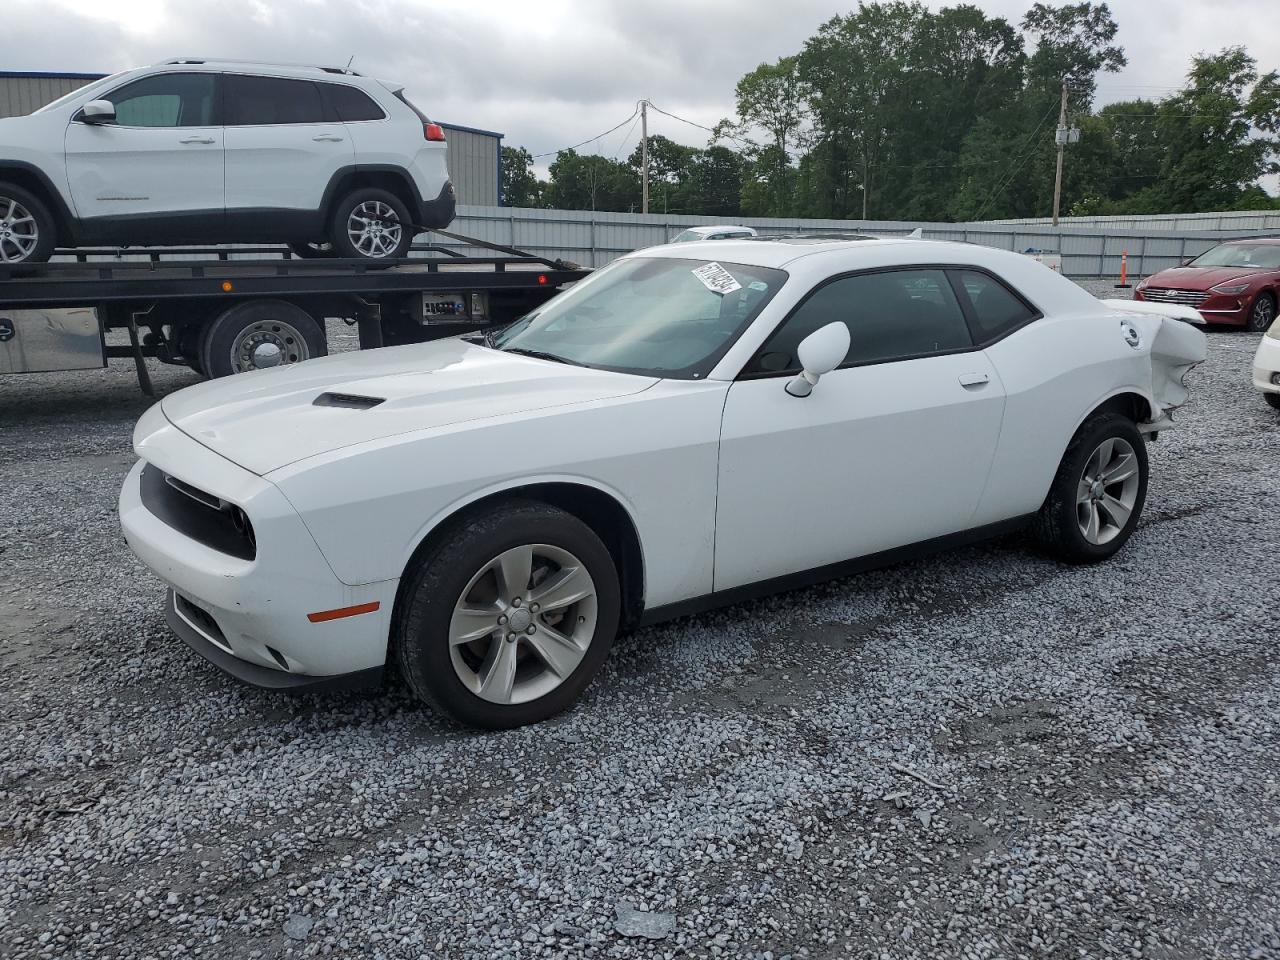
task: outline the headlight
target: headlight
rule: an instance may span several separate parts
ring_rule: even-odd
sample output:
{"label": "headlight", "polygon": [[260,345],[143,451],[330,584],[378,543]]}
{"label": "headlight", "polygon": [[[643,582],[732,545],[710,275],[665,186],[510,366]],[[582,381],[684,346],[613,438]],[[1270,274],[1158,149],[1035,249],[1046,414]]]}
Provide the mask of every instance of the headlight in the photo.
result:
{"label": "headlight", "polygon": [[1229,295],[1236,295],[1244,293],[1250,287],[1250,281],[1245,280],[1243,281],[1229,281],[1210,288],[1213,292]]}

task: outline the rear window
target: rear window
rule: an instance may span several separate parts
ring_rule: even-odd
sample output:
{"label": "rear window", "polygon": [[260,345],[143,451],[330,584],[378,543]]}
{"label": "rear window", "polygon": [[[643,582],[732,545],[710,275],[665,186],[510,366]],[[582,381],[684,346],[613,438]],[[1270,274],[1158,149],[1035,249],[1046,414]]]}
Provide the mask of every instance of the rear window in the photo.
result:
{"label": "rear window", "polygon": [[329,83],[323,83],[319,85],[332,115],[342,122],[355,122],[380,120],[385,118],[385,114],[381,107],[361,90],[349,86]]}
{"label": "rear window", "polygon": [[224,102],[228,125],[279,125],[323,123],[328,119],[317,85],[307,80],[228,74],[225,78]]}

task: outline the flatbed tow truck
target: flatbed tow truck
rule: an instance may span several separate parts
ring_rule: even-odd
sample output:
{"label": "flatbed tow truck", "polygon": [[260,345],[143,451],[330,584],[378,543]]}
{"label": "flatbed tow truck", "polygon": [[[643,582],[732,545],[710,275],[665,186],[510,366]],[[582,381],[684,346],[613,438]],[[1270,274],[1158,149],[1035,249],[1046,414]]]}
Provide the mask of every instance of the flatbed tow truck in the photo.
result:
{"label": "flatbed tow truck", "polygon": [[[413,343],[477,331],[514,320],[589,273],[587,268],[443,231],[433,231],[472,246],[490,249],[503,256],[473,257],[436,243],[414,244],[410,257],[388,263],[335,258],[297,259],[284,247],[74,249],[60,252],[49,264],[0,265],[0,374],[101,368],[111,359],[133,359],[142,391],[153,393],[144,358],[188,366],[210,378],[302,360],[327,353],[325,320],[336,317],[358,326],[360,349]],[[127,329],[128,343],[108,343],[108,332]]]}

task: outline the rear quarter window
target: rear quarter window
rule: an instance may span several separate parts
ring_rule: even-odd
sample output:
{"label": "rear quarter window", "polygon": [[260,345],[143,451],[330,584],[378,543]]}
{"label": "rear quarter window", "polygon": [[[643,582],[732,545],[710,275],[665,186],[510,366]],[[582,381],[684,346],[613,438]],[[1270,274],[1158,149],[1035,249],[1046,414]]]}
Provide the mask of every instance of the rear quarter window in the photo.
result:
{"label": "rear quarter window", "polygon": [[982,343],[993,341],[1039,317],[1039,313],[1001,282],[988,274],[970,270],[959,270],[951,272],[970,301],[975,342]]}
{"label": "rear quarter window", "polygon": [[342,122],[359,122],[385,119],[385,112],[374,100],[361,90],[349,86],[330,83],[320,83],[322,96],[332,115]]}

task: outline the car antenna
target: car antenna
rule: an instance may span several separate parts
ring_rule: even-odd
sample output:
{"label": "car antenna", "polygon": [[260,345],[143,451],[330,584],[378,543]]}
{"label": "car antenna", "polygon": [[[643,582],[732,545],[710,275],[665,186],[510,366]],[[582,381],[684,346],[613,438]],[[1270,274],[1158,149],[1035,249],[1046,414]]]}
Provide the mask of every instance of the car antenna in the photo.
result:
{"label": "car antenna", "polygon": [[350,73],[352,64],[354,60],[354,54],[352,54],[345,68],[345,72]]}

